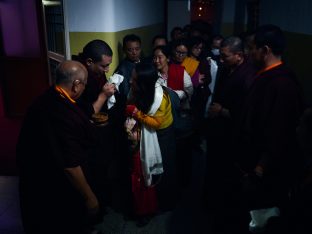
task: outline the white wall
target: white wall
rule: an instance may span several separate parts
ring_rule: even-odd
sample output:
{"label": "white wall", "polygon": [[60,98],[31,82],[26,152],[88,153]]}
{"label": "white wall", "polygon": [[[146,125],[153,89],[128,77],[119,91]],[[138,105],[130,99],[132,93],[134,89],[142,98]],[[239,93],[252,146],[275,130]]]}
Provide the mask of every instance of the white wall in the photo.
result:
{"label": "white wall", "polygon": [[273,24],[278,25],[281,29],[286,31],[307,34],[312,34],[312,25],[311,21],[312,13],[312,1],[310,0],[290,1],[292,0],[260,0],[260,24]]}
{"label": "white wall", "polygon": [[69,31],[72,32],[114,32],[156,24],[164,22],[164,1],[156,0],[80,0],[65,0],[67,3],[67,11]]}
{"label": "white wall", "polygon": [[168,13],[167,20],[168,18],[167,31],[168,39],[170,39],[170,32],[174,27],[178,26],[183,28],[185,25],[190,24],[191,15],[189,10],[188,9],[188,1],[186,0],[179,0],[181,1],[175,0],[169,0],[168,3]]}

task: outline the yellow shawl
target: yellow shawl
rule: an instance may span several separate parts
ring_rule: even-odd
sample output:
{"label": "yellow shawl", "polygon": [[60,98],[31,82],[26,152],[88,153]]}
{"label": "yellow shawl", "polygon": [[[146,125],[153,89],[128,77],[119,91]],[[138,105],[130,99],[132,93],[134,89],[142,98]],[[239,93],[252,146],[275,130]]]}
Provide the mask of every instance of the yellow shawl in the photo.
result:
{"label": "yellow shawl", "polygon": [[185,69],[187,72],[191,77],[193,76],[195,72],[198,67],[199,63],[200,62],[190,57],[186,57],[181,65],[185,67]]}

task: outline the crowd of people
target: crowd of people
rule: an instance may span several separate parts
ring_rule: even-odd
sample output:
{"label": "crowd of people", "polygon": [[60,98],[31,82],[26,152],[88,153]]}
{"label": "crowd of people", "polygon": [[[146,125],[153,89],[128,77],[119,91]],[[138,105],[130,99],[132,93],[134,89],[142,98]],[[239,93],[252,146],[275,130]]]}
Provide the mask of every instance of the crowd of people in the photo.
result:
{"label": "crowd of people", "polygon": [[[93,40],[86,44],[79,55],[73,56],[73,60],[64,61],[57,67],[54,85],[35,101],[26,115],[17,146],[17,157],[20,175],[20,199],[23,223],[26,233],[91,233],[93,225],[105,218],[105,207],[110,207],[136,220],[138,226],[145,225],[156,214],[174,209],[183,189],[190,184],[191,157],[193,148],[200,149],[206,159],[205,189],[202,204],[212,216],[215,233],[275,233],[279,230],[292,233],[299,226],[304,230],[309,230],[308,208],[312,205],[311,198],[311,111],[305,104],[299,83],[294,73],[283,60],[283,53],[286,47],[285,36],[279,27],[272,25],[263,25],[252,33],[226,37],[220,35],[208,36],[193,27],[173,28],[169,42],[165,35],[156,35],[151,44],[152,55],[142,58],[141,39],[138,35],[130,34],[123,37],[123,49],[125,56],[111,77],[105,77],[113,60],[113,52],[109,45],[101,40]],[[103,124],[97,124],[94,117],[97,113],[107,115],[109,119]]]}

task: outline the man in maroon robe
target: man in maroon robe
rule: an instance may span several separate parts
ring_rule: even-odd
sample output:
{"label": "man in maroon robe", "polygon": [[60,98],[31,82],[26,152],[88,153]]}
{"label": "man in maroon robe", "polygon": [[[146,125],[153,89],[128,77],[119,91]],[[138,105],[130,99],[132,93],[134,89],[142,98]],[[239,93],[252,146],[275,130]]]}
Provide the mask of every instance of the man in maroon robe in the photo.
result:
{"label": "man in maroon robe", "polygon": [[29,109],[22,127],[17,147],[17,158],[20,180],[20,198],[21,212],[24,229],[26,234],[43,233],[51,234],[62,233],[82,234],[87,232],[88,227],[87,223],[88,215],[95,216],[99,210],[99,202],[89,182],[89,172],[86,164],[89,150],[96,146],[97,138],[94,129],[88,118],[77,105],[75,100],[81,95],[87,82],[87,71],[81,63],[73,61],[65,61],[59,65],[56,71],[56,77],[55,86],[51,87],[46,93],[39,97]]}
{"label": "man in maroon robe", "polygon": [[[124,114],[126,103],[126,97],[119,92],[114,85],[107,82],[106,74],[109,70],[113,57],[113,53],[110,47],[105,41],[99,40],[92,40],[84,46],[83,51],[77,58],[86,68],[88,72],[88,82],[85,91],[77,101],[78,104],[91,120],[93,113],[103,112],[108,114],[108,125],[97,127],[97,131],[100,139],[100,146],[95,149],[95,156],[89,159],[90,167],[92,168],[94,177],[93,181],[96,193],[99,197],[101,206],[113,206],[116,210],[128,212],[129,197],[128,194],[130,182],[128,181],[129,175],[129,154],[127,146],[127,135],[124,129],[124,123],[126,118]],[[116,99],[115,105],[108,110],[107,101],[111,95],[114,95]]]}
{"label": "man in maroon robe", "polygon": [[285,46],[285,38],[280,28],[272,25],[263,25],[256,32],[253,47],[251,54],[253,60],[260,70],[252,86],[251,91],[247,99],[246,106],[243,115],[240,142],[240,150],[238,156],[238,164],[241,170],[246,173],[243,182],[243,200],[249,210],[268,209],[276,206],[281,212],[281,217],[285,217],[285,210],[287,207],[289,191],[290,186],[296,175],[297,170],[298,156],[299,158],[296,142],[296,127],[303,108],[303,102],[299,85],[294,73],[283,63],[282,56]]}
{"label": "man in maroon robe", "polygon": [[[233,152],[232,137],[237,128],[242,110],[248,91],[248,81],[253,79],[256,72],[256,68],[246,61],[243,51],[243,45],[242,40],[238,37],[232,36],[223,40],[221,44],[221,61],[222,65],[219,71],[212,99],[212,103],[208,110],[208,117],[206,121],[207,153],[207,196],[211,205],[215,208],[214,215],[217,223],[226,220],[231,211],[235,211],[235,205],[232,201],[232,194],[234,191],[236,180],[240,173],[236,173],[236,169]],[[228,225],[220,225],[224,228],[232,228],[232,224]],[[235,222],[233,217],[228,223]],[[215,228],[220,229],[219,225]]]}

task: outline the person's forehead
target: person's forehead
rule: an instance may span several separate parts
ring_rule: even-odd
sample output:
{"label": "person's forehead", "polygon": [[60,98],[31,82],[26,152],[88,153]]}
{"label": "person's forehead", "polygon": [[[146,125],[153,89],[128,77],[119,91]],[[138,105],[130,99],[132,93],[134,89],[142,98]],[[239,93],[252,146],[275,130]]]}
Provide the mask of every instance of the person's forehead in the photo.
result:
{"label": "person's forehead", "polygon": [[176,49],[187,50],[187,47],[184,45],[178,45],[176,48]]}
{"label": "person's forehead", "polygon": [[233,55],[234,54],[227,45],[226,47],[221,47],[220,50],[221,55],[222,54],[229,55]]}
{"label": "person's forehead", "polygon": [[140,42],[136,41],[128,41],[126,44],[127,49],[128,48],[135,47],[140,47]]}
{"label": "person's forehead", "polygon": [[165,39],[163,38],[156,38],[155,41],[165,41]]}
{"label": "person's forehead", "polygon": [[154,54],[159,55],[163,55],[165,54],[161,51],[163,50],[158,49],[156,50],[155,50]]}
{"label": "person's forehead", "polygon": [[222,41],[221,39],[214,39],[213,42],[214,45],[220,45]]}
{"label": "person's forehead", "polygon": [[203,43],[199,42],[201,43],[195,44],[194,43],[193,48],[198,47],[203,47]]}
{"label": "person's forehead", "polygon": [[161,44],[166,44],[166,40],[163,38],[157,38],[154,43],[154,44],[158,44],[163,43]]}
{"label": "person's forehead", "polygon": [[112,56],[104,55],[102,55],[102,60],[99,62],[103,64],[107,64],[112,62]]}

